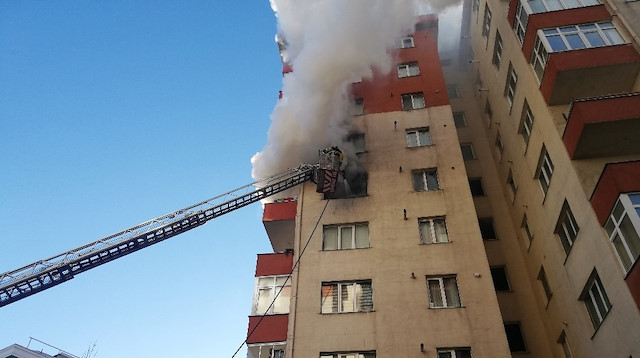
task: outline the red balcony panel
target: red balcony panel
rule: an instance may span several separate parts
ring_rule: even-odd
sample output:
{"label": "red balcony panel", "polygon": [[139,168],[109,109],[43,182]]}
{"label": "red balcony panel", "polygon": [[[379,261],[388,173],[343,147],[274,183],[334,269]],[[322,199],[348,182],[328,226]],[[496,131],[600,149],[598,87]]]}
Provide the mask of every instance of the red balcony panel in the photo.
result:
{"label": "red balcony panel", "polygon": [[637,261],[628,274],[625,280],[636,303],[637,307],[640,308],[640,265]]}
{"label": "red balcony panel", "polygon": [[275,252],[282,252],[288,249],[292,249],[295,231],[295,219],[297,211],[297,201],[282,202],[270,203],[265,204],[263,215],[263,224]]}
{"label": "red balcony panel", "polygon": [[284,62],[283,65],[282,74],[284,75],[293,71],[292,66],[288,63]]}
{"label": "red balcony panel", "polygon": [[[288,314],[284,314],[282,315],[268,315],[263,318],[260,316],[250,316],[248,330],[247,334],[248,338],[246,343],[250,344],[255,343],[280,342],[286,341],[288,328]],[[262,320],[259,325],[257,324],[262,318]],[[258,327],[253,331],[256,326]]]}
{"label": "red balcony panel", "polygon": [[255,276],[258,277],[262,276],[285,275],[290,273],[293,265],[293,254],[291,251],[286,253],[258,254],[256,268]]}
{"label": "red balcony panel", "polygon": [[297,201],[289,201],[287,202],[283,202],[269,203],[265,204],[263,215],[263,222],[268,221],[275,221],[280,220],[295,219],[296,214],[297,210]]}
{"label": "red balcony panel", "polygon": [[634,192],[640,191],[640,161],[627,161],[629,162],[608,163],[605,167],[592,194],[590,201],[601,225],[603,226],[611,212],[616,201],[621,193]]}
{"label": "red balcony panel", "polygon": [[640,154],[640,148],[638,144],[637,133],[640,133],[640,93],[627,94],[586,99],[573,102],[569,113],[567,125],[563,136],[563,140],[571,159],[582,159],[617,155]]}
{"label": "red balcony panel", "polygon": [[530,61],[538,29],[548,28],[602,21],[611,20],[611,16],[604,5],[593,6],[541,13],[531,14],[528,21],[523,48],[523,53],[528,62]]}
{"label": "red balcony panel", "polygon": [[629,44],[619,45],[551,53],[546,67],[540,88],[544,98],[549,105],[567,104],[574,98],[592,97],[631,91],[640,69],[640,54]]}

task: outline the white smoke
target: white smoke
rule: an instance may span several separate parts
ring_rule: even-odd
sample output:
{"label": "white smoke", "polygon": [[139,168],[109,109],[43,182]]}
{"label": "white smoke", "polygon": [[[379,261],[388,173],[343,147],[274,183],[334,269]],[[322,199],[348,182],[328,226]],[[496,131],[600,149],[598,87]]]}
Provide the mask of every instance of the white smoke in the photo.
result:
{"label": "white smoke", "polygon": [[252,176],[257,179],[303,163],[316,163],[319,149],[335,145],[346,151],[348,158],[353,150],[344,140],[352,128],[353,119],[349,113],[351,83],[356,79],[371,77],[373,68],[385,73],[391,69],[392,59],[390,53],[400,38],[412,32],[418,14],[423,8],[424,3],[417,0],[269,0],[278,20],[278,38],[287,42],[282,59],[292,67],[293,72],[286,74],[283,79],[282,95],[271,116],[272,121],[264,148],[250,159],[253,165]]}

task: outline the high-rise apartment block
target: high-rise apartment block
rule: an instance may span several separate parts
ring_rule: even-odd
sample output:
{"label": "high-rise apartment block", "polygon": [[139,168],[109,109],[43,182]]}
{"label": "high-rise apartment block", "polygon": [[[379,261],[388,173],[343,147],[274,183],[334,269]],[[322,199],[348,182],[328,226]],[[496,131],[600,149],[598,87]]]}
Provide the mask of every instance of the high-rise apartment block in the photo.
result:
{"label": "high-rise apartment block", "polygon": [[393,72],[354,83],[354,131],[350,135],[365,175],[360,175],[344,189],[329,199],[317,193],[312,182],[300,187],[297,197],[265,205],[263,221],[275,253],[258,255],[254,302],[249,320],[248,353],[255,358],[491,357],[640,357],[640,170],[640,42],[640,1],[610,0],[465,0],[459,51],[437,54],[438,21],[435,16],[420,16],[413,32],[398,43]]}

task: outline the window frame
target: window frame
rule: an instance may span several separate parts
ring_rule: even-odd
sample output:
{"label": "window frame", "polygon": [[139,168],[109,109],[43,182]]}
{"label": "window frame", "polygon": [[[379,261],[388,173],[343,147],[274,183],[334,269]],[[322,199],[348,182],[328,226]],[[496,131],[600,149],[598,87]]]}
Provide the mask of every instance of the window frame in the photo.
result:
{"label": "window frame", "polygon": [[[483,182],[481,177],[471,177],[469,178],[468,178],[470,189],[473,198],[474,197],[485,197],[486,195],[486,191],[485,193]],[[479,183],[479,188],[481,191],[481,193],[475,192],[479,195],[474,195],[474,192],[473,187],[471,184],[472,181]]]}
{"label": "window frame", "polygon": [[[508,322],[504,322],[505,334],[506,332],[509,349],[513,353],[526,352],[528,351],[525,337],[523,332],[521,323],[516,321],[512,321]],[[512,348],[513,343],[509,339],[509,334],[507,328],[507,326],[517,326],[519,335],[520,340],[521,338],[522,348],[524,349],[515,350],[515,348]],[[511,337],[514,338],[519,338],[517,337]]]}
{"label": "window frame", "polygon": [[505,87],[505,92],[504,94],[509,104],[509,113],[511,113],[515,99],[515,95],[517,87],[518,76],[511,62],[509,65]]}
{"label": "window frame", "polygon": [[[495,290],[497,292],[510,292],[512,291],[512,287],[509,278],[506,268],[506,266],[502,265],[498,266],[490,266],[490,271]],[[496,285],[496,277],[494,274],[494,270],[501,270],[503,274],[505,283],[506,283],[506,289],[502,288],[503,289],[498,289],[498,285]]]}
{"label": "window frame", "polygon": [[544,266],[541,266],[541,267],[538,274],[537,279],[541,283],[543,290],[544,293],[547,300],[547,306],[553,296],[553,292],[549,283]]}
{"label": "window frame", "polygon": [[482,37],[486,37],[488,42],[488,37],[489,37],[492,14],[487,2],[485,4],[484,12],[483,16],[482,33]]}
{"label": "window frame", "polygon": [[512,200],[515,200],[516,195],[518,191],[518,187],[515,181],[512,170],[510,168],[508,173],[507,180],[507,184],[510,190],[513,197],[512,196]]}
{"label": "window frame", "polygon": [[[433,141],[431,135],[429,127],[422,127],[420,128],[412,128],[406,130],[406,140],[407,148],[413,148],[429,146],[433,145]],[[420,139],[421,137],[420,133],[426,133],[425,138],[427,138],[428,143],[422,144]],[[411,135],[415,135],[415,141],[416,145],[411,145],[410,139]]]}
{"label": "window frame", "polygon": [[[610,311],[612,306],[597,272],[595,268],[594,268],[579,298],[584,304],[593,326],[596,331],[597,331]],[[604,312],[600,311],[604,308]],[[597,298],[600,300],[596,302]]]}
{"label": "window frame", "polygon": [[[429,305],[430,309],[457,308],[462,308],[463,306],[461,301],[461,297],[458,283],[457,282],[457,275],[453,274],[448,275],[426,276]],[[455,289],[455,293],[457,297],[457,306],[455,302],[450,303],[448,299],[445,284],[445,279],[453,279]],[[429,283],[437,280],[438,284],[439,291],[433,294],[439,294],[442,306],[436,306],[436,303],[432,302],[432,292]]]}
{"label": "window frame", "polygon": [[492,62],[498,70],[500,66],[502,58],[502,53],[504,48],[502,38],[498,30],[496,30],[496,34],[495,38]]}
{"label": "window frame", "polygon": [[[460,143],[461,153],[462,153],[462,157],[464,161],[477,159],[473,146],[474,145],[470,142],[466,143]],[[465,156],[465,150],[462,148],[465,147],[469,149],[467,152],[470,156]]]}
{"label": "window frame", "polygon": [[[372,280],[366,280],[334,281],[321,282],[321,291],[320,314],[334,314],[357,313],[373,312],[374,310],[373,287]],[[337,302],[336,312],[332,311],[328,312],[324,312],[324,301],[330,297],[333,301],[333,296],[325,296],[324,291],[324,287],[332,287],[335,285],[336,288]],[[357,285],[369,285],[371,306],[366,310],[359,306],[359,299]],[[353,305],[352,310],[346,310],[343,306],[343,290],[349,286],[353,287],[353,298],[352,296]],[[331,307],[333,310],[333,305]],[[332,292],[333,294],[333,287]]]}
{"label": "window frame", "polygon": [[[323,232],[322,251],[333,251],[350,250],[365,249],[371,247],[370,237],[370,233],[368,227],[368,222],[356,222],[358,223],[335,224],[323,225]],[[331,229],[332,228],[336,228],[337,232],[337,240],[336,249],[326,249],[325,233],[327,229]],[[357,227],[366,227],[367,239],[367,246],[363,247],[357,247]],[[343,229],[348,227],[352,228],[351,229],[351,248],[342,248],[342,235]]]}
{"label": "window frame", "polygon": [[[399,46],[400,49],[414,48],[415,46],[414,36],[410,35],[400,39]],[[408,44],[404,41],[408,41],[409,42]]]}
{"label": "window frame", "polygon": [[332,353],[322,352],[320,354],[320,358],[348,358],[352,357],[357,358],[376,358],[376,351],[358,351],[356,352],[330,352]]}
{"label": "window frame", "polygon": [[[251,352],[252,348],[258,348],[258,356],[250,356],[256,358],[284,358],[286,353],[286,341],[282,341],[284,342],[263,343],[247,344],[247,348],[248,354],[252,354]],[[267,355],[263,355],[263,349],[266,348],[270,349],[272,350],[264,353]],[[282,355],[276,355],[277,351],[282,352]]]}
{"label": "window frame", "polygon": [[[427,245],[432,244],[436,244],[447,243],[451,242],[446,223],[446,216],[440,216],[436,217],[419,218],[418,221],[419,226],[418,228],[420,240],[420,244]],[[444,231],[444,234],[446,241],[437,241],[441,236],[437,234],[436,225],[441,225],[441,227]],[[426,230],[423,230],[423,224],[427,224],[429,232],[429,239],[425,240],[423,233]]]}
{"label": "window frame", "polygon": [[567,201],[565,200],[559,215],[557,223],[554,232],[559,238],[567,257],[571,251],[579,234],[580,229],[578,224]]}
{"label": "window frame", "polygon": [[[631,271],[640,258],[640,192],[629,192],[620,194],[612,209],[604,226],[605,231],[614,250],[625,275]],[[636,204],[632,197],[638,197]],[[635,231],[630,234],[626,229]],[[619,244],[616,244],[616,238],[619,238]],[[624,229],[622,225],[628,226]],[[635,234],[635,239],[632,235]]]}
{"label": "window frame", "polygon": [[[421,192],[436,191],[441,189],[440,186],[439,179],[437,171],[437,168],[426,168],[424,169],[420,169],[412,170],[412,179],[413,187],[415,192]],[[429,173],[435,174],[436,184],[435,188],[429,186],[430,180],[429,182],[428,175]],[[417,175],[415,174],[421,174],[421,182],[422,186],[419,188],[416,184],[418,183],[416,179]]]}
{"label": "window frame", "polygon": [[[426,108],[426,103],[423,92],[415,92],[411,93],[401,94],[401,98],[402,110],[407,111],[421,109]],[[406,99],[411,99],[411,108],[405,107]]]}
{"label": "window frame", "polygon": [[522,0],[519,0],[517,4],[515,18],[513,28],[517,38],[522,46],[523,46],[527,27],[530,11],[528,11],[528,5],[523,4]]}
{"label": "window frame", "polygon": [[[498,236],[496,231],[495,228],[493,217],[479,217],[478,220],[478,225],[479,225],[482,238],[483,241],[489,241],[498,240]],[[486,236],[482,233],[490,234],[483,230],[482,229],[483,225],[480,223],[483,222],[489,224],[490,224],[490,228],[493,233],[493,237],[484,237]],[[486,228],[489,229],[488,225]]]}
{"label": "window frame", "polygon": [[573,358],[573,353],[570,345],[565,331],[563,330],[560,335],[557,341],[557,343],[561,345],[564,354],[564,358]]}
{"label": "window frame", "polygon": [[364,115],[364,102],[363,98],[356,98],[353,100],[351,114],[353,116],[360,116]]}
{"label": "window frame", "polygon": [[453,85],[447,85],[446,87],[447,95],[449,99],[453,99],[460,98],[460,93],[456,84],[451,84]]}
{"label": "window frame", "polygon": [[[468,347],[453,347],[451,348],[437,348],[436,352],[438,356],[438,358],[440,358],[440,354],[449,354],[447,358],[461,358],[472,357],[471,349]],[[462,356],[458,357],[458,354],[462,354],[460,353],[464,353],[464,356]]]}
{"label": "window frame", "polygon": [[365,133],[357,132],[359,133],[352,133],[347,136],[347,141],[353,146],[355,154],[358,154],[366,152],[366,138]]}
{"label": "window frame", "polygon": [[528,146],[532,133],[533,123],[534,125],[535,118],[528,103],[526,99],[524,100],[523,107],[519,129],[519,132],[524,140],[525,146]]}
{"label": "window frame", "polygon": [[[415,77],[420,75],[420,71],[419,67],[418,62],[414,61],[415,62],[409,62],[400,64],[397,66],[398,78]],[[413,72],[412,74],[412,70],[414,70]]]}
{"label": "window frame", "polygon": [[[255,278],[254,293],[254,298],[251,313],[253,315],[269,315],[288,314],[290,311],[291,287],[291,279],[288,274],[284,275],[276,275],[260,276]],[[289,287],[289,303],[288,301],[286,312],[282,311],[275,311],[276,303],[272,304],[276,298],[279,299],[287,296],[281,296],[283,290],[284,292],[284,287]],[[269,297],[268,301],[270,306],[263,312],[258,310],[260,291],[269,289]],[[262,279],[273,279],[273,284],[261,286],[259,281]],[[284,284],[278,286],[278,279],[282,278],[286,278]],[[282,290],[280,290],[281,286]]]}
{"label": "window frame", "polygon": [[547,195],[553,175],[554,169],[555,168],[551,160],[549,152],[546,149],[545,145],[543,144],[539,158],[537,168],[535,174],[535,178],[538,182],[542,191],[544,198]]}
{"label": "window frame", "polygon": [[[468,126],[468,124],[466,120],[465,112],[459,111],[457,112],[452,112],[455,127],[458,128],[463,128]],[[458,120],[455,119],[458,118]],[[459,121],[461,120],[462,122]]]}

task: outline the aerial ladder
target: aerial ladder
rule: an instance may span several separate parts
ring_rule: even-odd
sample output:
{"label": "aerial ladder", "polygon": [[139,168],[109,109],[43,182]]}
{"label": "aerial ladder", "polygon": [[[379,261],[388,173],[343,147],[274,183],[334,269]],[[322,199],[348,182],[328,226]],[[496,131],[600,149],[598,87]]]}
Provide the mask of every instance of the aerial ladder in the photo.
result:
{"label": "aerial ladder", "polygon": [[329,194],[334,192],[342,159],[342,153],[338,148],[332,147],[320,151],[320,159],[318,164],[303,164],[298,167],[285,170],[217,196],[145,222],[44,260],[40,260],[15,270],[0,274],[0,307],[2,307],[72,279],[78,274],[165,240],[200,226],[213,219],[253,203],[263,200],[308,181],[313,181],[317,184],[316,192]]}

